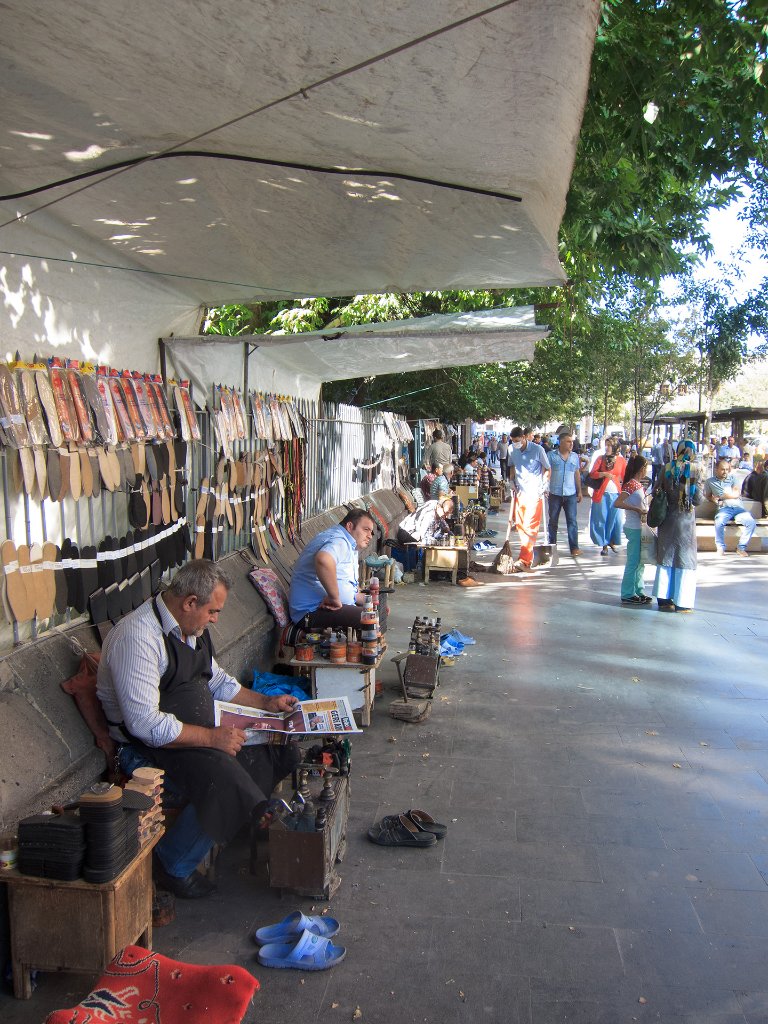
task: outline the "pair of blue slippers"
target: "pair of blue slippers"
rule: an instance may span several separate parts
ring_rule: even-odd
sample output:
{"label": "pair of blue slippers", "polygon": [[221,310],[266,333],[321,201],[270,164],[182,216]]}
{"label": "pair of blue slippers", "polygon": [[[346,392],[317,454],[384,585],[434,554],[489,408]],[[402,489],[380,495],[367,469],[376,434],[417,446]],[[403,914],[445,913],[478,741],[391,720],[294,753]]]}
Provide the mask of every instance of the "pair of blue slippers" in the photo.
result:
{"label": "pair of blue slippers", "polygon": [[346,955],[346,948],[333,944],[330,940],[340,929],[339,921],[331,917],[305,915],[299,911],[289,915],[277,924],[260,928],[254,934],[254,939],[261,947],[258,956],[259,963],[267,967],[296,969],[304,971],[319,971],[328,969],[343,960]]}
{"label": "pair of blue slippers", "polygon": [[482,552],[483,551],[493,550],[497,545],[490,543],[487,541],[478,541],[473,546],[473,550]]}

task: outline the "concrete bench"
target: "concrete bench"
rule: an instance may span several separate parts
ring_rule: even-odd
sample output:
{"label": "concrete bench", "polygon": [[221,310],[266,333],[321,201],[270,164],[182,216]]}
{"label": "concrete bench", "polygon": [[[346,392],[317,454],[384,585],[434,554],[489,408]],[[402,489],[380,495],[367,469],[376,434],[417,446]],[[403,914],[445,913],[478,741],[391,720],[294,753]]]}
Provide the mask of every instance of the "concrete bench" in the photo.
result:
{"label": "concrete bench", "polygon": [[[369,546],[359,554],[361,560],[381,552],[385,540],[389,537],[394,537],[401,521],[407,515],[408,511],[398,493],[391,490],[381,489],[364,498],[354,500],[347,505],[341,505],[305,520],[302,525],[301,536],[296,538],[294,542],[287,541],[283,546],[269,552],[269,566],[274,569],[281,581],[286,592],[289,590],[293,567],[305,545],[320,532],[339,524],[350,507],[370,508],[377,516],[377,527]],[[383,524],[383,531],[378,523],[379,519]],[[257,558],[254,564],[263,564]]]}
{"label": "concrete bench", "polygon": [[[696,509],[696,529],[697,551],[716,551],[714,527],[714,517],[718,507],[712,502],[705,499]],[[746,499],[742,499],[745,511],[750,512],[756,520],[757,526],[747,548],[750,554],[768,552],[768,519],[762,517],[762,508],[760,503]],[[733,520],[725,526],[725,546],[727,551],[736,551],[742,527]]]}
{"label": "concrete bench", "polygon": [[[51,630],[0,658],[0,748],[3,752],[0,773],[0,832],[13,829],[21,818],[71,800],[102,775],[106,767],[105,755],[99,750],[72,697],[61,689],[60,683],[75,674],[84,652],[97,652],[100,647],[98,635],[91,625],[80,623],[70,627]],[[273,617],[246,575],[256,562],[247,552],[234,552],[219,562],[233,583],[224,613],[210,631],[219,664],[242,683],[251,685],[253,669],[271,670],[279,638]],[[270,562],[288,587],[292,568],[304,544],[322,530],[339,523],[346,509],[340,506],[305,522],[301,540],[281,548]],[[401,499],[393,491],[380,491],[370,495],[380,516],[389,524],[399,520],[405,512]],[[375,552],[382,539],[377,537],[361,557]]]}

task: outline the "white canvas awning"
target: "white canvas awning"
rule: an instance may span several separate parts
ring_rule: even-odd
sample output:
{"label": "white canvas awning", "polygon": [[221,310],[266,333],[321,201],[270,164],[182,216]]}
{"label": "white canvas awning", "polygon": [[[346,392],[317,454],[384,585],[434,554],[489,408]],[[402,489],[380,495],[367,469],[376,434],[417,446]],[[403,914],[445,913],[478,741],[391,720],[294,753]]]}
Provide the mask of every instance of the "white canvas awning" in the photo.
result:
{"label": "white canvas awning", "polygon": [[[600,0],[511,0],[493,5],[467,0],[280,0],[222,0],[214,5],[177,0],[82,0],[74,5],[54,0],[5,0],[0,11],[0,196],[41,188],[38,194],[0,200],[0,339],[6,349],[56,351],[154,370],[157,335],[199,329],[200,305],[369,292],[562,284],[557,245],[586,93]],[[68,176],[151,155],[158,158],[53,189],[45,187]]]}
{"label": "white canvas awning", "polygon": [[362,325],[293,335],[257,335],[228,339],[201,336],[164,339],[170,365],[177,376],[191,379],[195,385],[194,394],[201,407],[207,402],[212,367],[216,367],[216,381],[240,381],[244,374],[243,359],[248,358],[247,378],[251,389],[316,398],[321,382],[451,366],[532,359],[535,343],[546,336],[550,328],[536,324],[533,306],[476,311]]}

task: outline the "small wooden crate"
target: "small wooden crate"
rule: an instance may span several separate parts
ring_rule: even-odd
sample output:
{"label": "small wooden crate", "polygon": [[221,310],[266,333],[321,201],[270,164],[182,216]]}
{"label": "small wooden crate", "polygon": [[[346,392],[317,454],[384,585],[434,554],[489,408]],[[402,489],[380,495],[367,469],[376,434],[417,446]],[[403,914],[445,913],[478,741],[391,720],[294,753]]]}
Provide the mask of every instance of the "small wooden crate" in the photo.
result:
{"label": "small wooden crate", "polygon": [[478,489],[476,485],[472,486],[464,485],[457,485],[454,489],[457,496],[462,504],[466,506],[470,500],[477,499],[478,495]]}

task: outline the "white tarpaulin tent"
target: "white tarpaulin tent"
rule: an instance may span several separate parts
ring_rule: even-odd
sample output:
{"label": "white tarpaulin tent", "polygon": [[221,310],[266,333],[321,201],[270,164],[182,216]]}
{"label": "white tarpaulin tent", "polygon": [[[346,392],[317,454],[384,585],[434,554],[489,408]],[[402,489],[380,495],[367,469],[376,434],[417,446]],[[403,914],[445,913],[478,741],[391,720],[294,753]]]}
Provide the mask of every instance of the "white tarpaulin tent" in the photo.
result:
{"label": "white tarpaulin tent", "polygon": [[[280,0],[222,0],[218,3],[85,0],[73,5],[54,0],[6,0],[0,7],[0,220],[0,343],[4,349],[47,355],[57,350],[150,371],[157,366],[157,337],[198,330],[201,305],[376,291],[562,284],[557,243],[586,91],[600,0],[510,0],[492,5],[464,0]],[[103,174],[48,188],[69,176],[101,169]],[[106,170],[126,159],[140,163]]]}
{"label": "white tarpaulin tent", "polygon": [[535,324],[534,307],[526,306],[441,315],[310,332],[299,335],[259,335],[226,340],[208,336],[164,338],[169,367],[179,377],[192,379],[196,401],[204,407],[211,381],[211,367],[216,367],[215,381],[239,381],[245,377],[252,389],[317,399],[321,382],[447,366],[532,359],[535,342],[547,336],[549,328]]}

